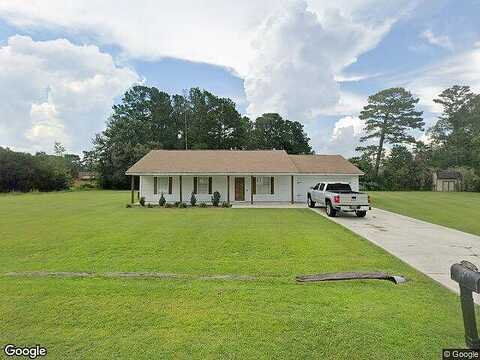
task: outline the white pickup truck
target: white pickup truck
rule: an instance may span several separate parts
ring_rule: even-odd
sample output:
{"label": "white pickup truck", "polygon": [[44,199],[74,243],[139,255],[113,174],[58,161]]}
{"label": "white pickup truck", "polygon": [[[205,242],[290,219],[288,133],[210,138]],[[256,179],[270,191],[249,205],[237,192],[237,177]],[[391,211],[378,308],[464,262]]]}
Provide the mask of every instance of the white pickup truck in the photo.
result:
{"label": "white pickup truck", "polygon": [[367,194],[353,191],[348,183],[335,182],[337,183],[319,183],[312,187],[310,189],[307,195],[307,202],[309,207],[313,208],[317,204],[322,207],[326,207],[326,212],[328,216],[335,217],[338,211],[347,212],[354,212],[359,217],[365,217],[367,211],[371,209],[370,202],[370,198]]}

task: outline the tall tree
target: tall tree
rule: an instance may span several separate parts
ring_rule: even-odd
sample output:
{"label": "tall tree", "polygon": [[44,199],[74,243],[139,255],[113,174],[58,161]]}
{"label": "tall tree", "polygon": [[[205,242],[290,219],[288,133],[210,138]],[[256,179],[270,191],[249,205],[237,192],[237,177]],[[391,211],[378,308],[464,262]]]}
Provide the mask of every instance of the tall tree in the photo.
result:
{"label": "tall tree", "polygon": [[194,88],[183,95],[170,95],[153,87],[141,86],[134,86],[126,92],[120,103],[114,106],[105,131],[95,137],[93,141],[94,147],[93,151],[85,152],[84,159],[84,164],[94,164],[102,187],[109,188],[128,188],[128,180],[124,172],[151,149],[219,149],[246,148],[251,124],[249,119],[241,116],[230,99],[218,97],[207,91]]}
{"label": "tall tree", "polygon": [[65,148],[60,142],[56,141],[55,140],[54,147],[54,154],[57,156],[63,156],[66,150]]}
{"label": "tall tree", "polygon": [[308,154],[312,153],[312,149],[308,142],[310,140],[305,132],[302,124],[296,121],[292,121],[282,118],[278,113],[266,113],[256,119],[252,133],[250,147],[256,149],[282,149],[291,154]]}
{"label": "tall tree", "polygon": [[[374,174],[378,177],[379,168],[385,145],[389,144],[393,145],[397,144],[414,143],[415,139],[408,131],[415,129],[422,129],[424,124],[422,117],[423,112],[414,109],[419,100],[408,91],[403,88],[390,88],[369,96],[367,104],[360,113],[360,119],[364,120],[366,124],[364,130],[366,135],[361,138],[359,142],[365,142],[372,139],[378,139],[378,145],[375,145],[376,158],[375,159]],[[365,151],[367,147],[358,147],[357,150],[361,151]],[[371,145],[369,149],[371,152]]]}
{"label": "tall tree", "polygon": [[455,85],[443,91],[434,101],[443,107],[443,111],[435,125],[428,130],[436,148],[435,158],[438,166],[442,167],[461,166],[471,166],[474,161],[475,143],[474,138],[480,123],[478,108],[478,95],[472,93],[469,86],[463,86]]}

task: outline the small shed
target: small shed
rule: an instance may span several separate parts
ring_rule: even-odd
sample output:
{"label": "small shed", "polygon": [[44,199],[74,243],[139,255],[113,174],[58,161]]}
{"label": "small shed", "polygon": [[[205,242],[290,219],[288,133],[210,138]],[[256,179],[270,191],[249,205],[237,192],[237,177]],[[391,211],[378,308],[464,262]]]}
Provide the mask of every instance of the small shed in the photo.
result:
{"label": "small shed", "polygon": [[438,170],[433,173],[433,191],[447,192],[462,191],[463,185],[463,178],[461,173],[457,171],[451,170]]}

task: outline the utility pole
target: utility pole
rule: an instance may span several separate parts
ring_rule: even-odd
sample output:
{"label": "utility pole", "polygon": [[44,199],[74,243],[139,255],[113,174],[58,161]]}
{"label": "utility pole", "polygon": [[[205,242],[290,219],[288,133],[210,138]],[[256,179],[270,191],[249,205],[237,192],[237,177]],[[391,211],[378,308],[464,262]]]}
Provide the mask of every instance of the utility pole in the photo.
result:
{"label": "utility pole", "polygon": [[188,136],[187,117],[187,102],[188,104],[187,96],[187,92],[184,88],[183,93],[184,101],[184,130],[185,146],[185,150],[188,150]]}

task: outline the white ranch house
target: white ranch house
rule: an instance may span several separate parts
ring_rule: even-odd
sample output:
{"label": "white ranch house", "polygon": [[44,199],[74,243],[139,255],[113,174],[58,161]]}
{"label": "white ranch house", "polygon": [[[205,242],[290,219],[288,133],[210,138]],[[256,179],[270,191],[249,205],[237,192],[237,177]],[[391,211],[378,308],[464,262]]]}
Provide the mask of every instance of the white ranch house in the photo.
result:
{"label": "white ranch house", "polygon": [[348,182],[354,191],[359,189],[359,176],[364,174],[355,166],[339,155],[290,155],[282,150],[258,150],[254,151],[232,150],[152,150],[125,172],[132,177],[132,203],[134,199],[134,176],[139,176],[139,195],[145,198],[146,203],[158,203],[162,193],[168,202],[182,201],[188,203],[193,191],[198,202],[210,202],[213,192],[218,191],[221,195],[221,201],[234,202],[305,202],[308,188],[319,182]]}

